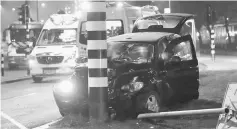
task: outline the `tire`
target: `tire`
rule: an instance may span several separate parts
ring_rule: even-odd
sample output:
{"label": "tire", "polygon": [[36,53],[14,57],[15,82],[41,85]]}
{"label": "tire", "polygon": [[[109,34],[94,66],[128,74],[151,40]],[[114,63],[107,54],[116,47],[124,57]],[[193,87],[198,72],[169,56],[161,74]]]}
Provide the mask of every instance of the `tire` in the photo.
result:
{"label": "tire", "polygon": [[32,76],[32,78],[35,83],[39,83],[42,82],[43,78],[44,77],[40,77]]}
{"label": "tire", "polygon": [[136,110],[136,114],[143,113],[149,113],[160,112],[161,108],[161,99],[158,94],[157,92],[153,91],[149,91],[149,92],[142,95],[138,97],[137,98]]}

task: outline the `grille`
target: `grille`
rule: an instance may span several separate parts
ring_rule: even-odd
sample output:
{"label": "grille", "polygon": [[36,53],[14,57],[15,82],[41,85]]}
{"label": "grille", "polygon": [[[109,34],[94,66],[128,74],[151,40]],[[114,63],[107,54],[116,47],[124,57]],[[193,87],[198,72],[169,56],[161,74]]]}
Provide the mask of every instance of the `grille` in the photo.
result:
{"label": "grille", "polygon": [[57,64],[62,62],[64,57],[62,56],[39,56],[41,57],[37,57],[37,60],[39,64]]}

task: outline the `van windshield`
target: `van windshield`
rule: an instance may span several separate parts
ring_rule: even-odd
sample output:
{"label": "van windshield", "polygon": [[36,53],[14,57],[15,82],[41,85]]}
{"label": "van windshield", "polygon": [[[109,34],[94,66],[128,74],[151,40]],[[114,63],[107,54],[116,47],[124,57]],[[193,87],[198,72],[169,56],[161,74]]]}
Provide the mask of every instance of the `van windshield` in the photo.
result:
{"label": "van windshield", "polygon": [[63,29],[59,28],[61,29],[53,29],[47,30],[43,30],[40,36],[37,44],[38,46],[51,45],[71,45],[76,44],[76,36],[77,32],[76,28],[70,29]]}
{"label": "van windshield", "polygon": [[142,18],[136,21],[136,23],[134,25],[133,32],[145,32],[149,31],[160,32],[165,32],[176,27],[184,18],[180,16],[174,16],[156,15],[154,16],[150,16]]}

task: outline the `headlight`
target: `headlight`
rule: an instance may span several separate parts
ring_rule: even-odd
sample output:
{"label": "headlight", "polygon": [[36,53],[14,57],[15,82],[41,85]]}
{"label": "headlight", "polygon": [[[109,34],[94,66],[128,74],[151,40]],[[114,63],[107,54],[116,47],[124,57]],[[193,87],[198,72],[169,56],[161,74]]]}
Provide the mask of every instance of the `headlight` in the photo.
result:
{"label": "headlight", "polygon": [[60,92],[69,93],[73,91],[74,89],[73,84],[69,81],[64,81],[60,83],[58,84],[60,85],[55,86],[54,89],[55,90]]}
{"label": "headlight", "polygon": [[29,55],[28,59],[31,60],[35,60],[37,58],[35,56]]}
{"label": "headlight", "polygon": [[28,62],[30,66],[32,66],[36,64],[36,57],[31,55],[28,57]]}
{"label": "headlight", "polygon": [[132,81],[128,84],[121,87],[121,90],[132,92],[134,92],[138,91],[144,87],[144,83],[143,82],[137,81],[137,78],[139,77],[134,77]]}

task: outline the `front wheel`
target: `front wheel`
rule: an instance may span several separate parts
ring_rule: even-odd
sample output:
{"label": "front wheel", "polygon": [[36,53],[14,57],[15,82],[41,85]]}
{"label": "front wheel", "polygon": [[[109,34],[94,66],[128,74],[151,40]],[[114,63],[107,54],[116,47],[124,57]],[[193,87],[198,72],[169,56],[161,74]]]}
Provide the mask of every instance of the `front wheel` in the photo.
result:
{"label": "front wheel", "polygon": [[40,77],[32,76],[32,78],[34,82],[38,83],[42,82],[43,78],[44,77]]}
{"label": "front wheel", "polygon": [[160,97],[159,97],[157,92],[153,91],[151,91],[142,95],[137,98],[137,113],[143,113],[160,112],[161,106],[161,101]]}

